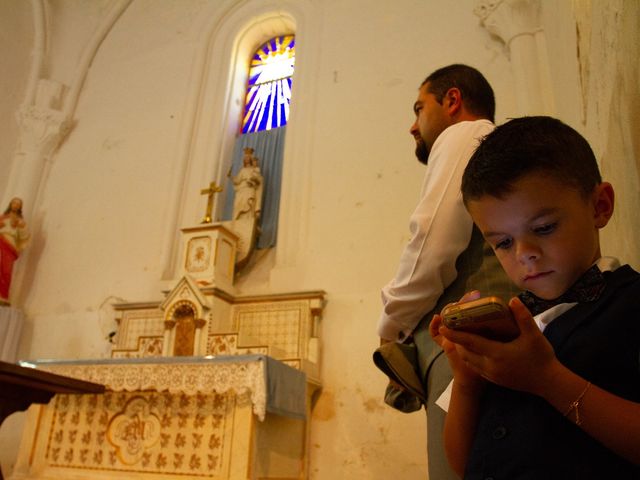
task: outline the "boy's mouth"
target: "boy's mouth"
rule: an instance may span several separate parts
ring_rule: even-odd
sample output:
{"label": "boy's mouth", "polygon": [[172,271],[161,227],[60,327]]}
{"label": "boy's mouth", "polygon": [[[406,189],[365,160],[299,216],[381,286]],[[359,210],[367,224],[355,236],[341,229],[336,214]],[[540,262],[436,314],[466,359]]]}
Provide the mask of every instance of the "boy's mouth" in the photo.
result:
{"label": "boy's mouth", "polygon": [[523,280],[524,282],[533,281],[543,278],[552,273],[551,271],[544,271],[546,272],[541,272],[533,273],[525,275],[525,276]]}

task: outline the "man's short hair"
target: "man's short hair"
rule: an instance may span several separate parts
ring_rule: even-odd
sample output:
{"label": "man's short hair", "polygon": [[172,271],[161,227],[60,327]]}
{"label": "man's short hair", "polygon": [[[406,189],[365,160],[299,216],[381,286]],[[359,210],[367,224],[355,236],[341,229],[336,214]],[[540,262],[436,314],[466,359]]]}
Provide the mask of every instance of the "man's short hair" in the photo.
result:
{"label": "man's short hair", "polygon": [[462,192],[464,203],[478,199],[485,195],[501,198],[512,191],[514,183],[530,173],[541,173],[576,189],[586,198],[592,193],[594,187],[602,182],[595,155],[587,141],[575,130],[557,119],[544,116],[533,116],[513,119],[495,129],[482,140],[469,161],[462,178]]}
{"label": "man's short hair", "polygon": [[439,69],[430,74],[424,81],[422,85],[428,84],[428,91],[434,95],[438,103],[442,104],[444,96],[449,89],[454,87],[460,89],[465,107],[470,112],[480,117],[488,119],[493,122],[495,115],[495,100],[493,91],[489,83],[479,71],[472,67],[461,64],[454,64]]}

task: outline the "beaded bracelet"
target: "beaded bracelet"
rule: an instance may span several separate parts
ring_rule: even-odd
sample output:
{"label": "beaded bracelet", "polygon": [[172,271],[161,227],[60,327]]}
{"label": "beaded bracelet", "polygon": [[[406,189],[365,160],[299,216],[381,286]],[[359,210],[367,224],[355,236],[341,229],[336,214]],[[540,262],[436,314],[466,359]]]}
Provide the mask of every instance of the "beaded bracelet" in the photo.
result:
{"label": "beaded bracelet", "polygon": [[582,400],[585,395],[592,384],[589,380],[585,387],[576,400],[572,402],[569,406],[568,410],[563,414],[566,418],[571,412],[575,410],[575,424],[579,426],[582,422],[579,412],[579,408]]}

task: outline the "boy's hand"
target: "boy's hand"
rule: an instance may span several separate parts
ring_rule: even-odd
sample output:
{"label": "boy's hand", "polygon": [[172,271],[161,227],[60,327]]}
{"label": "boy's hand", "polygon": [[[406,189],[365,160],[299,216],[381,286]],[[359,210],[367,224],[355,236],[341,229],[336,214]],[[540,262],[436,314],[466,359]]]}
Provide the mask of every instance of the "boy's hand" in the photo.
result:
{"label": "boy's hand", "polygon": [[[471,388],[475,388],[482,384],[483,380],[475,370],[470,368],[460,356],[458,350],[462,348],[449,340],[445,334],[453,331],[442,325],[442,317],[436,313],[433,317],[429,327],[430,334],[434,341],[443,348],[451,367],[456,381],[459,385]],[[460,299],[459,303],[462,303],[477,299],[481,296],[479,291],[473,291],[466,294]]]}
{"label": "boy's hand", "polygon": [[[444,348],[442,343],[445,339],[440,334],[439,330],[442,325],[442,320],[440,316],[436,314],[432,320],[429,326],[430,335],[434,340],[437,344]],[[463,295],[457,303],[463,303],[479,299],[481,295],[480,291],[474,290]],[[437,322],[434,322],[437,316],[438,318]]]}
{"label": "boy's hand", "polygon": [[[445,344],[447,341],[440,333],[440,328],[445,328],[442,323],[442,319],[440,315],[436,314],[432,319],[429,326],[429,331],[432,338],[438,345],[445,349]],[[478,299],[482,296],[479,291],[475,290],[465,294],[457,303],[463,303]]]}
{"label": "boy's hand", "polygon": [[460,361],[479,375],[494,383],[509,388],[539,395],[543,391],[549,375],[553,375],[554,370],[559,364],[552,347],[539,329],[530,313],[516,296],[509,301],[509,306],[520,329],[520,335],[512,341],[507,343],[490,340],[480,336],[465,332],[455,331],[442,327],[440,331],[446,342],[455,344]]}

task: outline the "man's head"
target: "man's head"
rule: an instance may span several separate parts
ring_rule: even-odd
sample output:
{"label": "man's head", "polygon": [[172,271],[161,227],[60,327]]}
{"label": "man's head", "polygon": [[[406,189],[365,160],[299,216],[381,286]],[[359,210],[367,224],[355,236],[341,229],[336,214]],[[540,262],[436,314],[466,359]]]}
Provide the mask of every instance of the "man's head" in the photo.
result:
{"label": "man's head", "polygon": [[602,182],[595,157],[589,145],[579,133],[558,120],[547,117],[526,117],[512,120],[498,127],[481,142],[468,164],[462,179],[463,200],[474,221],[492,247],[509,277],[520,287],[531,291],[543,299],[554,299],[561,295],[600,257],[599,230],[607,224],[613,212],[614,194],[610,184]]}
{"label": "man's head", "polygon": [[421,163],[427,164],[429,154],[435,141],[442,131],[453,124],[466,120],[474,120],[483,118],[494,121],[495,107],[494,95],[491,87],[482,74],[472,67],[459,64],[453,64],[435,71],[426,78],[419,89],[419,94],[414,106],[414,111],[416,119],[410,130],[416,141],[416,155]]}

